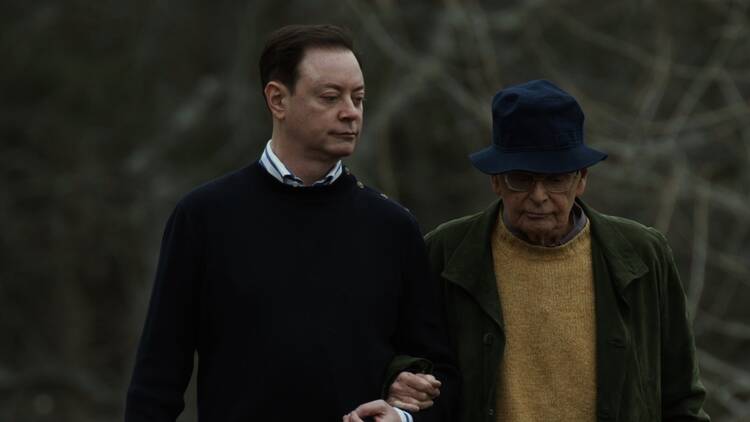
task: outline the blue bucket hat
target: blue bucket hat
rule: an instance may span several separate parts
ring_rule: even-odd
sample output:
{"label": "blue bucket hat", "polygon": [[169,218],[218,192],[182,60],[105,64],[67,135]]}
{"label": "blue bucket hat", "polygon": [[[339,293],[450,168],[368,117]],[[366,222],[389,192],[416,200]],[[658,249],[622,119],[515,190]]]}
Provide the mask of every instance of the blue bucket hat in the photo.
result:
{"label": "blue bucket hat", "polygon": [[469,156],[470,160],[477,169],[488,174],[496,174],[517,170],[538,173],[564,173],[576,171],[593,165],[607,158],[606,154],[587,147],[583,142],[583,130],[584,114],[578,103],[572,96],[550,82],[545,80],[534,80],[519,85],[511,86],[497,92],[492,101],[492,145]]}

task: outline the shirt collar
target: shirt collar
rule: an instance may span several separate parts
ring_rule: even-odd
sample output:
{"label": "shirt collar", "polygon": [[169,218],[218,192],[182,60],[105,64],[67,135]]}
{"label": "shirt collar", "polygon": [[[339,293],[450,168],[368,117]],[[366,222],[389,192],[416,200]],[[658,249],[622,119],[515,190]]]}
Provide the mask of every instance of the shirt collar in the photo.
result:
{"label": "shirt collar", "polygon": [[[267,142],[267,144],[259,160],[261,165],[265,168],[267,172],[279,181],[287,185],[297,187],[305,187],[304,182],[290,171],[276,155],[271,148],[272,139]],[[324,177],[314,182],[311,186],[322,186],[329,185],[335,181],[342,173],[343,165],[340,159]]]}

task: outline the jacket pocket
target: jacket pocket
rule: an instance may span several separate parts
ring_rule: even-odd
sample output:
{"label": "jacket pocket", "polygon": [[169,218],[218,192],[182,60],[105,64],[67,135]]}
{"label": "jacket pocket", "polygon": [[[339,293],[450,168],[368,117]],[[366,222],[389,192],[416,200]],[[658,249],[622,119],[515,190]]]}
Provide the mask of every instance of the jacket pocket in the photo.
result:
{"label": "jacket pocket", "polygon": [[637,353],[637,349],[633,350],[633,359],[635,371],[635,378],[632,383],[633,392],[635,403],[639,408],[637,412],[633,409],[634,413],[640,417],[635,420],[654,421],[658,421],[661,413],[660,406],[657,407],[659,400],[655,386],[655,379],[649,370],[645,367]]}

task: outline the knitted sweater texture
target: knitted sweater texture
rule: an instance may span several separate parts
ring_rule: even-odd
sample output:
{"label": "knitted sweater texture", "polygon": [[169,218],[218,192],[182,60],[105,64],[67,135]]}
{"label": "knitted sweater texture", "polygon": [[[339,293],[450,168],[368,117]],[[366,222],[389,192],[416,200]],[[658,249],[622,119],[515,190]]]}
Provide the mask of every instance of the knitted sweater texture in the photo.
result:
{"label": "knitted sweater texture", "polygon": [[153,292],[128,397],[125,421],[173,421],[183,408],[183,397],[197,352],[197,391],[200,421],[337,421],[362,403],[380,398],[386,367],[397,353],[424,357],[436,363],[437,373],[451,383],[450,354],[442,323],[437,289],[431,286],[423,242],[416,221],[403,207],[359,183],[354,176],[346,173],[329,186],[296,188],[279,183],[256,163],[196,189],[181,200],[166,225]]}
{"label": "knitted sweater texture", "polygon": [[574,238],[561,246],[549,248],[531,245],[512,235],[507,229],[500,218],[493,235],[492,244],[493,260],[505,326],[507,343],[498,376],[497,403],[497,421],[529,422],[566,420],[583,422],[596,420],[596,408],[595,315],[590,231],[588,225]]}

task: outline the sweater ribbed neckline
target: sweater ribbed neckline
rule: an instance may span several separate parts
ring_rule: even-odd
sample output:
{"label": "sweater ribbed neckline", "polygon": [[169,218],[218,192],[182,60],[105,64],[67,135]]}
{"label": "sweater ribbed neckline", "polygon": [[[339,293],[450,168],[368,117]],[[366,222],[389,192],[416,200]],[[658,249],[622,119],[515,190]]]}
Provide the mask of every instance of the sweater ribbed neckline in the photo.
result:
{"label": "sweater ribbed neckline", "polygon": [[282,196],[291,201],[297,200],[304,201],[323,201],[332,199],[354,188],[364,188],[364,185],[358,182],[355,176],[349,173],[348,169],[345,168],[344,173],[330,185],[297,187],[284,184],[269,174],[267,170],[263,168],[258,160],[246,168],[249,175],[259,181],[260,187],[265,190]]}
{"label": "sweater ribbed neckline", "polygon": [[509,248],[497,248],[507,253],[516,252],[537,260],[557,260],[576,255],[586,246],[585,240],[589,237],[590,225],[588,220],[584,227],[579,233],[566,243],[561,245],[551,247],[536,245],[530,243],[512,234],[505,225],[502,217],[502,213],[499,214],[493,236],[493,242],[507,244]]}

